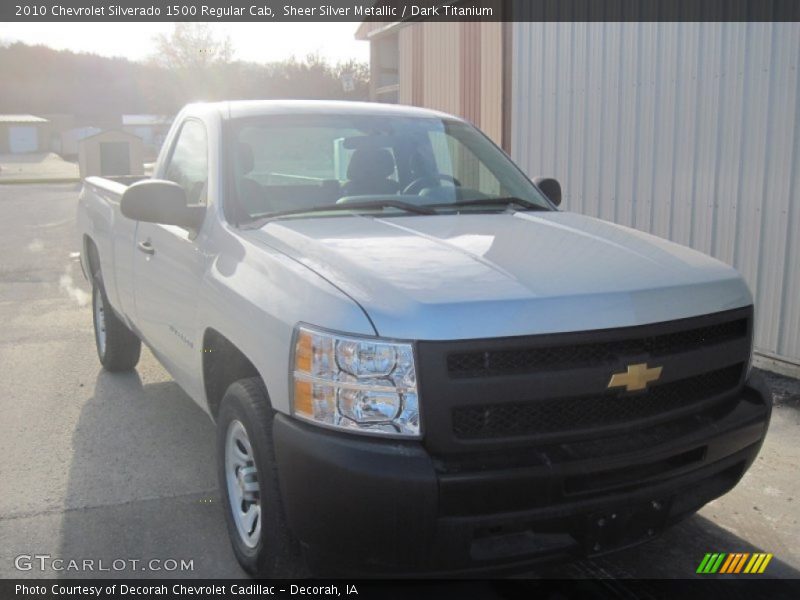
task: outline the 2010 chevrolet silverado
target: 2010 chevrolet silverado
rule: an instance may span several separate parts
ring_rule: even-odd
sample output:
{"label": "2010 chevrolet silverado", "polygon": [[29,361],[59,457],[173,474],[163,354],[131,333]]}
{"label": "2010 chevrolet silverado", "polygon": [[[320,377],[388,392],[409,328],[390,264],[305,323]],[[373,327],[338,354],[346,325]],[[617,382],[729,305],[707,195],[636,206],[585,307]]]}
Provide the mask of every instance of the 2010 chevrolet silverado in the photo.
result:
{"label": "2010 chevrolet silverado", "polygon": [[263,101],[188,105],[175,119],[151,179],[135,181],[87,178],[77,211],[84,271],[93,283],[93,314],[99,360],[110,372],[135,368],[143,340],[179,384],[216,421],[219,479],[233,551],[249,573],[276,577],[301,572],[476,573],[525,568],[538,560],[599,554],[644,541],[733,487],[753,461],[767,432],[771,398],[750,372],[753,313],[751,293],[735,270],[705,255],[630,228],[559,210],[561,187],[554,179],[529,180],[488,138],[460,119],[434,111],[377,104]]}

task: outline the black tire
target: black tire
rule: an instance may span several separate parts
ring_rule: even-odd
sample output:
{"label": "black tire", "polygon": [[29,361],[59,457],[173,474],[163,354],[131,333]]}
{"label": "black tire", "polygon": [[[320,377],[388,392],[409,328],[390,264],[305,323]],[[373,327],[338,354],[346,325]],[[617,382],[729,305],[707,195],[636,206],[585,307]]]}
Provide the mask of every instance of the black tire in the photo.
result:
{"label": "black tire", "polygon": [[[117,316],[108,302],[101,277],[98,272],[93,278],[92,308],[96,347],[100,362],[105,369],[112,372],[127,371],[133,369],[139,361],[141,350],[141,340]],[[98,320],[98,311],[102,311],[102,318]],[[101,338],[104,333],[105,343],[101,343]],[[104,327],[104,332],[101,332],[100,327]]]}
{"label": "black tire", "polygon": [[[268,578],[295,578],[307,576],[307,570],[299,545],[289,529],[285,516],[278,478],[272,434],[272,424],[274,416],[266,389],[259,377],[238,380],[228,388],[223,398],[217,418],[217,448],[218,478],[223,500],[225,517],[232,546],[237,559],[244,570],[253,576]],[[227,477],[226,454],[229,430],[237,422],[243,426],[250,444],[258,479],[258,499],[260,506],[260,535],[255,536],[255,528],[251,529],[255,546],[248,545],[237,528]]]}

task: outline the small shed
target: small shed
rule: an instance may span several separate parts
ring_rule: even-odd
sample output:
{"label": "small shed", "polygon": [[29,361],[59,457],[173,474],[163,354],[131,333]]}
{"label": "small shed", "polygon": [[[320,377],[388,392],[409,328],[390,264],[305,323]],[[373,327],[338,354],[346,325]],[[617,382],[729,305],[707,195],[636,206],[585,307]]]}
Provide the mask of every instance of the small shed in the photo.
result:
{"label": "small shed", "polygon": [[48,120],[37,116],[26,114],[2,114],[0,118],[0,154],[18,154],[44,152],[49,151],[49,143]]}
{"label": "small shed", "polygon": [[123,131],[107,130],[81,139],[78,144],[79,166],[81,179],[91,176],[104,176],[108,177],[133,175],[138,176],[144,175],[144,154],[143,141],[137,136]]}

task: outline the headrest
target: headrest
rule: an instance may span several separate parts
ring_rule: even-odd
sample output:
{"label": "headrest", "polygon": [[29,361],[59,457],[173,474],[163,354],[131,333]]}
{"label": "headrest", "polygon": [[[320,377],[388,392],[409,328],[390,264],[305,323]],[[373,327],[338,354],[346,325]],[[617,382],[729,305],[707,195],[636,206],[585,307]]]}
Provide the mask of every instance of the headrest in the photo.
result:
{"label": "headrest", "polygon": [[426,160],[420,151],[416,151],[410,156],[409,165],[413,177],[418,178],[431,176],[436,174],[435,164],[432,160]]}
{"label": "headrest", "polygon": [[348,180],[359,180],[382,179],[389,177],[394,171],[395,167],[393,155],[390,151],[384,148],[359,148],[353,152],[348,167],[347,174]]}
{"label": "headrest", "polygon": [[245,142],[239,142],[238,147],[238,162],[242,172],[244,174],[250,173],[254,168],[254,155],[251,145]]}

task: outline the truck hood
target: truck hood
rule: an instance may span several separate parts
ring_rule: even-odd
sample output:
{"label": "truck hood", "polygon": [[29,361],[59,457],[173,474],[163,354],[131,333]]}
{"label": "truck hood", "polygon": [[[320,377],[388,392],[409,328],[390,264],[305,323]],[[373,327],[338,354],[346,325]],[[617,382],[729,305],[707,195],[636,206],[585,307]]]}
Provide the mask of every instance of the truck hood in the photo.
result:
{"label": "truck hood", "polygon": [[588,330],[637,325],[689,317],[745,306],[753,302],[748,288],[734,269],[701,253],[642,232],[578,214],[563,212],[511,213],[378,218],[359,216],[278,220],[247,234],[253,240],[283,251],[338,287],[364,309],[379,335],[399,339],[463,339]]}

